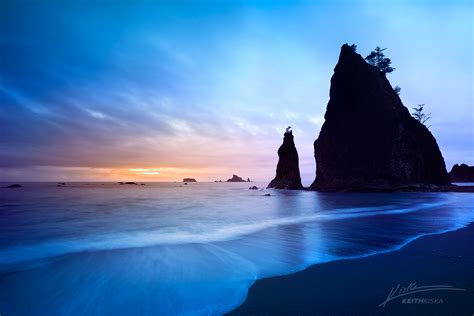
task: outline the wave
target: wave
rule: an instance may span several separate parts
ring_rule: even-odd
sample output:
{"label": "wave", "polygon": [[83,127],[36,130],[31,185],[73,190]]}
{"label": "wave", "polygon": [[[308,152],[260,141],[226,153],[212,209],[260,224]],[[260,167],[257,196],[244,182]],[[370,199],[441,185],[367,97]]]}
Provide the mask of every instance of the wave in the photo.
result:
{"label": "wave", "polygon": [[317,221],[327,221],[360,217],[408,213],[446,205],[446,201],[436,203],[424,203],[416,206],[404,208],[396,208],[389,206],[336,209],[310,214],[277,218],[245,223],[235,223],[219,228],[210,227],[211,231],[192,232],[183,230],[167,229],[125,232],[91,236],[85,238],[67,239],[48,241],[27,245],[21,245],[0,249],[0,268],[7,268],[16,264],[54,257],[78,252],[123,249],[147,247],[162,245],[206,243],[225,241],[256,233],[268,229],[280,226],[300,224]]}

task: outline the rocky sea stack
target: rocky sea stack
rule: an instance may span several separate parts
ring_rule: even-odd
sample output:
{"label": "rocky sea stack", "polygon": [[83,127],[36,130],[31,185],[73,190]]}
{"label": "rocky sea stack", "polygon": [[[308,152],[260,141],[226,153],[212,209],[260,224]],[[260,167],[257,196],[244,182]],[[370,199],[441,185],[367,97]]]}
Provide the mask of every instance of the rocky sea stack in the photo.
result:
{"label": "rocky sea stack", "polygon": [[453,182],[474,182],[474,166],[469,166],[465,164],[460,164],[462,165],[455,164],[449,173],[450,179]]}
{"label": "rocky sea stack", "polygon": [[315,157],[317,165],[316,178],[310,188],[314,190],[329,191],[389,191],[410,188],[421,188],[430,185],[449,185],[449,180],[444,160],[434,137],[426,127],[411,116],[408,110],[403,104],[384,74],[377,68],[370,65],[348,45],[343,45],[331,81],[330,98],[325,115],[325,120],[318,138],[314,144]]}
{"label": "rocky sea stack", "polygon": [[232,178],[229,179],[225,182],[247,182],[247,181],[240,177],[234,174],[233,174]]}
{"label": "rocky sea stack", "polygon": [[284,135],[283,142],[278,151],[279,160],[277,165],[276,174],[275,178],[269,183],[268,188],[285,189],[302,189],[303,187],[301,181],[300,173],[299,168],[299,160],[297,151],[295,145],[294,141],[294,137],[291,130],[288,128]]}
{"label": "rocky sea stack", "polygon": [[183,178],[183,182],[197,182],[196,179],[192,178]]}

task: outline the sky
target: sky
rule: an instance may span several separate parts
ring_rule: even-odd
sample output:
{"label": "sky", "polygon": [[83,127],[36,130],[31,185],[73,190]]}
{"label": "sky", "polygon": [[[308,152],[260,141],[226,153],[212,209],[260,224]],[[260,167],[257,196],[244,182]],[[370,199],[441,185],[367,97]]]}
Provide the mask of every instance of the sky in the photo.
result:
{"label": "sky", "polygon": [[234,174],[260,181],[269,181],[274,177],[278,150],[286,126],[292,126],[299,155],[303,185],[309,185],[316,175],[312,144],[319,134],[329,96],[329,83],[342,43],[357,44],[360,55],[367,56],[375,46],[387,47],[386,53],[396,70],[387,76],[391,83],[402,88],[400,97],[408,109],[422,102],[431,114],[430,129],[437,140],[449,171],[454,163],[474,164],[474,9],[471,1],[366,0],[362,1],[235,1],[231,0],[197,1],[0,1],[0,181],[103,181],[108,180],[173,181],[192,176],[201,181],[225,180]]}

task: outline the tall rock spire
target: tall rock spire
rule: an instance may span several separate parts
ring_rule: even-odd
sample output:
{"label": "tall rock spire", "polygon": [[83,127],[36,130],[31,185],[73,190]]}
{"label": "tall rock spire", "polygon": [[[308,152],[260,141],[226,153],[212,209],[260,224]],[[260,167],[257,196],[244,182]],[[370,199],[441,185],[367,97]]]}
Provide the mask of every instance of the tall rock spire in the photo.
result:
{"label": "tall rock spire", "polygon": [[268,188],[283,189],[303,189],[301,182],[299,167],[299,160],[297,151],[295,146],[294,139],[292,132],[289,126],[284,134],[283,143],[280,147],[278,151],[279,160],[277,165],[276,174],[275,178],[269,183]]}
{"label": "tall rock spire", "polygon": [[325,120],[318,138],[314,143],[314,150],[317,167],[316,178],[310,188],[315,190],[332,191],[362,191],[395,190],[409,186],[415,187],[429,184],[440,185],[450,184],[444,161],[435,139],[428,129],[411,116],[383,73],[375,67],[370,65],[348,45],[343,45],[331,80],[330,97],[325,116]]}

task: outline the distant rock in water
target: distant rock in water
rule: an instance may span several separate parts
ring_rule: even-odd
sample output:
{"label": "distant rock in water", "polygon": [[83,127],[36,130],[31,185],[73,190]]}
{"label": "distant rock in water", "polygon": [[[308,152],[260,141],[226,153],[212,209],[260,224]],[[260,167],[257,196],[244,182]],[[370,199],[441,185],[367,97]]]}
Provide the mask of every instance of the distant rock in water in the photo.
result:
{"label": "distant rock in water", "polygon": [[192,178],[185,178],[184,177],[183,182],[197,182],[196,179]]}
{"label": "distant rock in water", "polygon": [[228,179],[227,182],[247,182],[247,181],[238,176],[234,174],[232,177],[233,178]]}
{"label": "distant rock in water", "polygon": [[23,187],[19,184],[13,184],[6,187],[7,188],[21,188]]}
{"label": "distant rock in water", "polygon": [[420,187],[426,185],[449,185],[449,180],[444,161],[436,141],[430,131],[422,124],[412,117],[383,73],[368,63],[347,44],[342,46],[338,62],[331,80],[330,97],[325,116],[325,120],[318,138],[314,143],[314,149],[317,166],[316,178],[310,188],[314,190],[331,191],[391,191],[409,186]]}
{"label": "distant rock in water", "polygon": [[258,187],[256,186],[251,186],[253,187],[249,187],[249,190],[258,190]]}
{"label": "distant rock in water", "polygon": [[288,128],[284,134],[283,143],[280,147],[278,151],[279,160],[277,165],[275,178],[268,184],[268,188],[283,189],[302,189],[303,187],[301,181],[300,173],[299,168],[299,160],[297,151],[294,142],[294,137],[291,130]]}
{"label": "distant rock in water", "polygon": [[135,182],[125,182],[126,185],[137,185],[137,183]]}
{"label": "distant rock in water", "polygon": [[465,164],[460,164],[462,165],[455,164],[449,173],[450,179],[453,182],[474,182],[474,166],[469,166]]}

